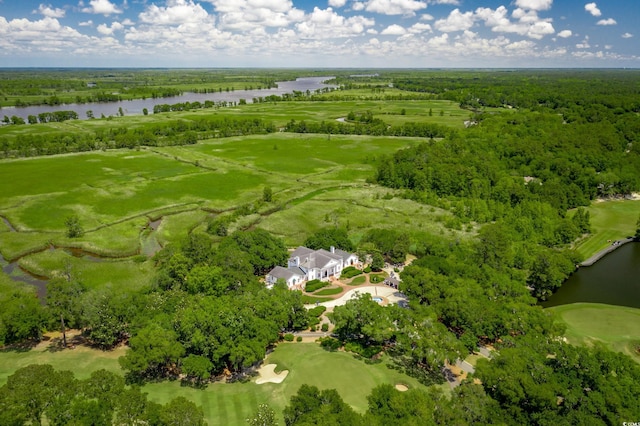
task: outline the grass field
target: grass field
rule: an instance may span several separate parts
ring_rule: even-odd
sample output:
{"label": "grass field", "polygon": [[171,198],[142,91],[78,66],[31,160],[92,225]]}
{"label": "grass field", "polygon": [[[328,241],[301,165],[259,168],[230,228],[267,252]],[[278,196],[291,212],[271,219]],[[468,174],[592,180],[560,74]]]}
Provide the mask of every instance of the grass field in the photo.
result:
{"label": "grass field", "polygon": [[[419,142],[414,138],[380,138],[361,136],[336,136],[277,133],[276,134],[210,140],[191,146],[84,153],[4,161],[0,173],[0,213],[15,230],[0,220],[0,252],[9,260],[27,255],[19,264],[32,272],[47,276],[64,266],[64,257],[41,251],[52,245],[59,247],[76,247],[105,257],[127,257],[138,253],[149,254],[162,245],[179,241],[194,229],[204,230],[212,211],[222,212],[260,203],[264,186],[273,188],[273,202],[229,225],[229,230],[259,226],[284,238],[286,245],[300,245],[308,235],[323,227],[336,225],[347,226],[356,240],[372,226],[423,230],[442,233],[447,232],[441,219],[450,213],[426,208],[412,201],[389,197],[391,190],[367,184],[365,180],[373,174],[372,158]],[[78,215],[85,232],[84,236],[72,239],[66,238],[64,220],[72,214]],[[148,222],[162,218],[159,230],[149,233]],[[80,265],[87,275],[100,269],[95,265]],[[127,270],[114,264],[113,276]]]}
{"label": "grass field", "polygon": [[640,200],[612,200],[592,203],[587,209],[590,214],[591,228],[591,234],[585,239],[580,241],[576,246],[577,251],[585,259],[606,247],[611,245],[611,241],[619,240],[635,234],[637,220],[640,215]]}
{"label": "grass field", "polygon": [[[277,371],[290,370],[287,378],[280,384],[255,384],[254,380],[244,383],[225,384],[221,383],[212,384],[203,390],[183,386],[177,381],[147,384],[143,389],[151,400],[164,403],[178,396],[184,396],[201,406],[210,425],[244,425],[247,418],[263,403],[269,404],[279,415],[302,384],[314,385],[321,389],[335,388],[347,403],[360,413],[367,409],[366,397],[375,386],[386,383],[393,385],[401,383],[411,388],[423,387],[416,380],[387,366],[386,360],[377,364],[367,364],[345,352],[327,352],[314,343],[293,343],[279,345],[264,362],[278,364]],[[28,351],[7,350],[0,352],[0,386],[6,382],[6,378],[19,368],[34,363],[45,363],[53,365],[56,369],[73,371],[77,378],[86,378],[94,371],[102,368],[121,374],[117,359],[126,349],[121,348],[110,352],[97,351],[80,346],[73,350],[51,351],[46,344],[42,344]]]}
{"label": "grass field", "polygon": [[640,363],[640,354],[634,352],[631,345],[640,342],[640,309],[592,303],[576,303],[550,308],[546,308],[558,315],[567,325],[565,336],[571,344],[590,345],[596,342],[602,342],[610,349],[630,355],[633,359]]}
{"label": "grass field", "polygon": [[183,395],[202,405],[210,425],[246,425],[245,419],[252,414],[260,403],[268,403],[278,414],[287,405],[291,396],[304,384],[316,386],[321,389],[332,388],[336,389],[345,401],[359,412],[364,412],[367,407],[366,397],[375,386],[386,383],[394,385],[398,383],[406,384],[409,388],[422,387],[416,380],[393,369],[388,368],[385,362],[370,365],[356,359],[350,354],[342,352],[327,352],[314,343],[293,343],[279,345],[276,350],[267,357],[265,363],[274,363],[278,365],[276,371],[289,370],[287,378],[280,384],[268,384],[256,385],[255,383],[215,384],[208,386],[204,392],[182,387],[177,382],[166,384],[152,384],[145,386],[144,390],[148,392],[151,399],[163,403],[179,395]]}

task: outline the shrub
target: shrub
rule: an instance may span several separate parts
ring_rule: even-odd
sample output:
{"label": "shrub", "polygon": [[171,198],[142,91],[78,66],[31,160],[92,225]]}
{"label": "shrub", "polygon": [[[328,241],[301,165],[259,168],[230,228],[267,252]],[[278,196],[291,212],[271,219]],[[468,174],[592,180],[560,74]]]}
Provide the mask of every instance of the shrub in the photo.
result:
{"label": "shrub", "polygon": [[335,351],[339,349],[342,345],[340,341],[337,339],[330,337],[325,337],[319,339],[321,347],[327,350],[331,351]]}
{"label": "shrub", "polygon": [[355,353],[369,359],[381,352],[382,348],[383,347],[375,345],[371,346],[364,346],[359,343],[355,342],[349,342],[345,344],[345,351],[347,351]]}
{"label": "shrub", "polygon": [[329,325],[327,323],[323,323],[321,327],[321,329],[323,332],[327,332],[328,330]]}
{"label": "shrub", "polygon": [[313,308],[308,311],[309,315],[313,317],[318,317],[320,316],[325,312],[327,308],[324,306],[320,305]]}
{"label": "shrub", "polygon": [[292,333],[288,333],[284,335],[284,339],[285,341],[292,342],[294,339],[294,335]]}
{"label": "shrub", "polygon": [[324,287],[328,286],[330,284],[327,282],[323,282],[317,279],[310,281],[306,283],[305,287],[305,291],[308,292],[313,292]]}
{"label": "shrub", "polygon": [[316,317],[309,319],[309,325],[308,323],[309,328],[313,331],[316,325],[319,324],[320,320],[320,319]]}
{"label": "shrub", "polygon": [[297,336],[296,338],[296,342],[302,342],[302,338],[301,336]]}
{"label": "shrub", "polygon": [[368,267],[364,268],[364,273],[370,273],[371,271],[371,267],[367,266]]}
{"label": "shrub", "polygon": [[342,270],[341,277],[346,278],[351,278],[356,276],[362,274],[362,271],[352,266],[348,266],[350,267],[347,267]]}

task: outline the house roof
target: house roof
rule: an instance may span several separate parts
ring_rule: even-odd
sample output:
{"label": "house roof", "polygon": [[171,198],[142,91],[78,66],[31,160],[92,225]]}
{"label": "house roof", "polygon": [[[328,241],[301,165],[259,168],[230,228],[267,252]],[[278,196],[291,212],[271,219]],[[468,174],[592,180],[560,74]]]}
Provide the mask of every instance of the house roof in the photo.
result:
{"label": "house roof", "polygon": [[307,269],[319,268],[321,269],[330,266],[332,262],[337,262],[341,260],[346,261],[349,257],[353,256],[352,254],[339,249],[335,249],[334,252],[328,251],[324,249],[314,250],[301,246],[293,251],[290,256],[291,259],[298,257],[300,261],[299,265]]}
{"label": "house roof", "polygon": [[269,273],[269,275],[277,279],[282,278],[288,281],[290,279],[296,276],[303,278],[305,275],[303,271],[299,268],[291,267],[287,268],[280,266],[275,266]]}

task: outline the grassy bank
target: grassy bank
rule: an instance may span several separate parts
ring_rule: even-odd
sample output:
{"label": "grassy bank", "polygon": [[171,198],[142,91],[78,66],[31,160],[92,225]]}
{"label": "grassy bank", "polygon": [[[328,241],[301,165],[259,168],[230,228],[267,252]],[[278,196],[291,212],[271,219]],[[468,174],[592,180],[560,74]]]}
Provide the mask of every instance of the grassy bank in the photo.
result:
{"label": "grassy bank", "polygon": [[591,233],[588,237],[580,241],[576,245],[576,249],[581,256],[586,259],[601,250],[611,245],[612,241],[619,240],[635,234],[637,220],[640,215],[640,200],[611,200],[592,203],[587,209],[590,213]]}

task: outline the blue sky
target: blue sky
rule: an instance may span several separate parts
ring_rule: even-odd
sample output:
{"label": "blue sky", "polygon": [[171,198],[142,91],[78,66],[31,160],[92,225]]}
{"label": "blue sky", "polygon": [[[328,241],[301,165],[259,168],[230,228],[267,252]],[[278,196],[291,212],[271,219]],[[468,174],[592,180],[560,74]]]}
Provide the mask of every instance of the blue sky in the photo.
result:
{"label": "blue sky", "polygon": [[601,0],[596,2],[568,0],[184,0],[0,0],[0,67],[362,67],[455,67],[640,67],[640,0]]}

